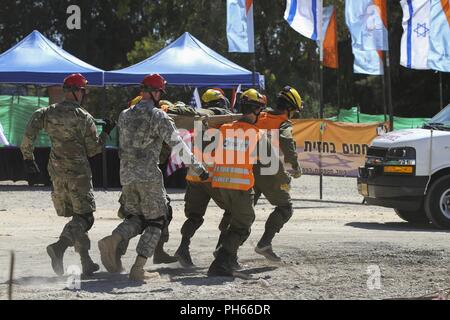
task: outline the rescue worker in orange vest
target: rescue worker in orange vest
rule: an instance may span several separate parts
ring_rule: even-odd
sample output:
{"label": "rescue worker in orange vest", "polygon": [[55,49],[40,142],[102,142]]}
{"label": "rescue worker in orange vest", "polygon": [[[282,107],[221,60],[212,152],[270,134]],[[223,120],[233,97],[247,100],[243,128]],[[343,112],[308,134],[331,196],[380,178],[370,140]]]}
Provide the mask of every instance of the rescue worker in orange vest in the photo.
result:
{"label": "rescue worker in orange vest", "polygon": [[[213,166],[213,162],[204,161],[203,165],[207,168],[210,173],[210,178],[206,181],[200,181],[198,176],[194,171],[189,169],[188,173],[186,177],[187,183],[187,187],[185,195],[185,214],[187,219],[181,228],[182,240],[174,256],[178,257],[180,264],[184,267],[194,267],[189,248],[191,240],[195,233],[202,225],[204,221],[204,216],[211,198],[221,209],[225,210],[224,216],[226,222],[219,224],[219,231],[224,232],[228,226],[230,214],[225,208],[219,189],[212,188],[211,181],[211,177]],[[225,96],[221,92],[216,89],[209,89],[202,95],[202,106],[204,110],[212,112],[213,115],[221,115],[232,114],[229,110],[229,103]],[[193,151],[196,156],[199,151],[203,153],[203,150],[212,142],[204,141],[202,136],[194,139],[202,139],[201,146],[202,150]],[[213,154],[203,154],[204,160],[212,160]],[[199,110],[199,114],[208,114]]]}
{"label": "rescue worker in orange vest", "polygon": [[[272,261],[281,261],[280,257],[273,252],[272,245],[272,241],[275,236],[291,218],[293,214],[293,207],[290,195],[290,176],[285,170],[283,165],[280,161],[280,166],[278,172],[273,176],[259,174],[260,166],[255,171],[255,204],[258,200],[262,193],[270,203],[276,207],[266,222],[264,233],[257,245],[254,251]],[[292,166],[291,176],[296,179],[301,177],[302,173],[298,158],[296,143],[293,137],[291,118],[302,109],[302,100],[297,90],[291,87],[287,86],[277,95],[277,103],[275,108],[262,112],[256,124],[258,128],[266,130],[270,135],[270,130],[278,130],[279,136],[279,147],[284,156],[284,161]]]}
{"label": "rescue worker in orange vest", "polygon": [[208,270],[208,276],[237,276],[242,275],[233,269],[233,263],[237,256],[238,249],[249,237],[252,225],[255,219],[254,204],[254,183],[253,166],[257,162],[259,150],[258,143],[268,143],[265,137],[255,125],[266,102],[263,95],[254,89],[250,89],[243,93],[240,100],[240,105],[243,116],[240,120],[221,126],[219,141],[216,149],[214,169],[212,176],[212,187],[218,189],[226,206],[231,213],[231,219],[228,228],[224,234],[221,242],[215,253],[215,258]]}

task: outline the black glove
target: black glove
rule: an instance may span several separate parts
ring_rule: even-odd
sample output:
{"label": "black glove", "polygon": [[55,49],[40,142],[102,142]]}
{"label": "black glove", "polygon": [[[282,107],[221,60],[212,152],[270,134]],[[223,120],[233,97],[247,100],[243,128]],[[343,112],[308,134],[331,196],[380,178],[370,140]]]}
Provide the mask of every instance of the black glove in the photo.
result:
{"label": "black glove", "polygon": [[209,175],[208,171],[204,171],[199,177],[200,177],[201,181],[205,181],[209,179]]}
{"label": "black glove", "polygon": [[40,174],[40,170],[37,164],[34,160],[24,160],[25,168],[27,174],[30,175],[35,175],[33,176]]}
{"label": "black glove", "polygon": [[115,128],[116,124],[117,123],[113,120],[107,119],[103,119],[104,123],[102,126],[102,131],[107,134],[110,135],[111,131]]}

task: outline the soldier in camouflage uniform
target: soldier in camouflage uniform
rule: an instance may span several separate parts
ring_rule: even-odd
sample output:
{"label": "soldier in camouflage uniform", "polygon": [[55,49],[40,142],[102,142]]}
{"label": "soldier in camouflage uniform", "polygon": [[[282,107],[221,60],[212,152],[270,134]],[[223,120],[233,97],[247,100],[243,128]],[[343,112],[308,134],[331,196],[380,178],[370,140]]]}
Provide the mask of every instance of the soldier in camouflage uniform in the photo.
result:
{"label": "soldier in camouflage uniform", "polygon": [[83,274],[89,275],[98,270],[99,266],[92,262],[88,252],[90,248],[90,241],[87,233],[91,228],[94,222],[93,213],[96,209],[93,193],[92,180],[92,175],[88,158],[100,153],[108,134],[112,131],[114,125],[107,121],[99,138],[93,117],[82,108],[83,101],[87,84],[87,80],[81,74],[73,74],[64,80],[65,101],[36,111],[27,125],[21,147],[27,173],[31,175],[39,173],[39,169],[34,161],[33,144],[40,130],[43,129],[47,132],[52,144],[48,169],[53,185],[52,198],[57,214],[64,217],[72,217],[71,221],[65,226],[60,236],[59,241],[47,247],[47,251],[51,259],[53,269],[57,275],[64,275],[63,256],[68,247],[73,246],[80,255]]}
{"label": "soldier in camouflage uniform", "polygon": [[186,144],[182,141],[168,115],[158,108],[161,95],[164,91],[166,82],[160,75],[155,74],[145,77],[142,83],[142,100],[132,108],[123,111],[119,117],[118,125],[120,146],[119,147],[119,156],[121,160],[120,174],[123,194],[126,200],[124,206],[125,211],[130,216],[114,230],[111,235],[99,241],[99,246],[102,262],[108,271],[113,273],[121,271],[117,261],[119,244],[141,234],[137,247],[137,257],[128,277],[133,280],[145,280],[152,276],[143,270],[147,260],[152,256],[161,236],[161,231],[166,223],[168,210],[162,173],[158,166],[162,143],[166,142],[170,147],[181,147],[185,155],[189,156],[188,162],[203,179],[208,179],[208,174],[201,164],[198,164]]}
{"label": "soldier in camouflage uniform", "polygon": [[[168,210],[167,221],[163,230],[162,231],[160,239],[155,249],[153,257],[153,264],[170,264],[178,261],[177,257],[171,256],[164,251],[164,244],[169,241],[169,226],[172,219],[173,210],[170,204],[170,198],[166,193],[167,206]],[[121,257],[126,254],[128,248],[129,242],[128,240],[124,240],[118,245],[116,263],[120,271],[123,271],[121,260]],[[164,141],[159,158],[159,164],[165,163],[171,154],[171,148]],[[123,194],[121,194],[119,200],[120,206],[118,212],[119,219],[127,219],[131,215],[125,211],[125,198]],[[167,112],[167,109],[175,106],[166,100],[161,100],[159,103],[161,110]],[[138,96],[129,102],[129,108],[133,108],[142,100],[142,96]]]}
{"label": "soldier in camouflage uniform", "polygon": [[[284,225],[289,221],[293,214],[293,207],[290,192],[290,176],[285,170],[284,165],[280,162],[277,174],[268,176],[260,174],[260,167],[256,166],[255,175],[255,204],[258,200],[262,193],[270,203],[276,207],[267,220],[265,227],[265,231],[260,240],[255,248],[256,253],[261,254],[269,260],[277,262],[281,260],[279,256],[275,254],[272,248],[272,241],[276,234],[280,232]],[[296,89],[287,86],[278,94],[276,107],[262,112],[256,124],[257,128],[268,130],[269,135],[271,130],[277,130],[279,134],[279,147],[284,156],[284,161],[292,166],[291,176],[296,179],[301,177],[302,173],[298,158],[296,143],[293,137],[292,130],[292,123],[289,121],[293,116],[295,112],[300,112],[303,107],[301,98]]]}

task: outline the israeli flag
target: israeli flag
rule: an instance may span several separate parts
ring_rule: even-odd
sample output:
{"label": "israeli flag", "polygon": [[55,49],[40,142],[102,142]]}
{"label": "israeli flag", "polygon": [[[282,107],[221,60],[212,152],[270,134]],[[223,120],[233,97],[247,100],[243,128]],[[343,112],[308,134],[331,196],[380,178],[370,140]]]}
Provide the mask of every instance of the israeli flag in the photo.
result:
{"label": "israeli flag", "polygon": [[430,38],[428,60],[428,67],[434,70],[445,72],[450,72],[450,0],[431,0],[430,19]]}
{"label": "israeli flag", "polygon": [[429,69],[428,65],[428,61],[430,37],[430,0],[401,0],[400,4],[401,4],[403,11],[403,27],[404,31],[401,42],[401,65],[408,68],[422,70]]}
{"label": "israeli flag", "polygon": [[353,47],[354,61],[354,73],[360,74],[377,75],[384,75],[384,67],[382,57],[382,51],[370,50],[361,50],[357,48]]}
{"label": "israeli flag", "polygon": [[253,0],[227,0],[227,36],[229,48],[229,52],[234,52],[251,53],[255,52],[254,37],[254,28],[253,5]]}
{"label": "israeli flag", "polygon": [[291,27],[299,33],[308,38],[316,41],[320,39],[320,28],[319,23],[320,19],[321,11],[320,11],[323,5],[323,0],[287,0],[287,6],[285,11],[284,18]]}
{"label": "israeli flag", "polygon": [[198,88],[195,88],[195,89],[192,96],[190,101],[190,105],[194,107],[196,109],[202,108],[201,99],[199,93]]}
{"label": "israeli flag", "polygon": [[346,22],[352,37],[352,47],[362,50],[379,50],[388,51],[388,34],[387,25],[386,4],[386,0],[346,0],[345,5],[345,14]]}

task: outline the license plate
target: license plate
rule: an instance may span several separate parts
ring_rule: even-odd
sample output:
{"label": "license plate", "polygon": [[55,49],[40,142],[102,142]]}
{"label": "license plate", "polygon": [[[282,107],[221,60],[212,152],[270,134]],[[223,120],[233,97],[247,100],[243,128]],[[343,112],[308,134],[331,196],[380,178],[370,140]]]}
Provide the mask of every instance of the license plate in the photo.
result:
{"label": "license plate", "polygon": [[363,183],[362,185],[361,183],[361,194],[366,197],[368,197],[369,196],[368,185]]}

